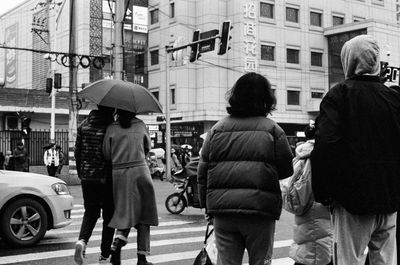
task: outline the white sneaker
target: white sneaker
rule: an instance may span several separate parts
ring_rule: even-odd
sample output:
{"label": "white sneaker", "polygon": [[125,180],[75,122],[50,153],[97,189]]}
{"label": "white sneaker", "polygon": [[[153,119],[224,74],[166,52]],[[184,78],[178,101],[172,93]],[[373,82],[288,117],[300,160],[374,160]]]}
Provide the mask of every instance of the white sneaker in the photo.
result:
{"label": "white sneaker", "polygon": [[85,244],[84,240],[78,240],[75,245],[75,250],[74,259],[76,264],[81,265],[82,265],[84,261],[86,246],[86,242]]}

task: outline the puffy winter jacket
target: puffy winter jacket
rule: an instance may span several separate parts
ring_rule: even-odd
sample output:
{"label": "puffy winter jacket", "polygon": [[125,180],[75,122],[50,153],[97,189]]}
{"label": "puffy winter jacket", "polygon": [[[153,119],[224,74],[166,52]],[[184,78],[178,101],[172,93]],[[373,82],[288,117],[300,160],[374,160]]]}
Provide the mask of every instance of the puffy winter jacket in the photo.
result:
{"label": "puffy winter jacket", "polygon": [[290,176],[293,172],[292,163],[292,154],[284,131],[273,121],[264,117],[239,118],[228,116],[214,125],[208,134],[203,146],[198,171],[198,179],[201,204],[209,214],[233,213],[262,215],[278,220],[281,214],[282,202],[279,180]]}
{"label": "puffy winter jacket", "polygon": [[[326,265],[331,261],[332,241],[332,226],[328,207],[314,201],[311,189],[311,170],[304,165],[309,164],[309,157],[314,145],[314,141],[310,140],[296,147],[296,156],[293,162],[303,164],[296,167],[294,174],[288,181],[289,185],[282,185],[282,195],[284,202],[294,204],[289,207],[291,209],[302,210],[295,214],[295,225],[293,229],[293,236],[294,242],[290,249],[289,256],[299,264],[312,265]],[[302,198],[290,198],[290,196],[302,196]],[[296,193],[291,192],[292,189],[296,189]]]}
{"label": "puffy winter jacket", "polygon": [[78,128],[75,149],[75,156],[78,175],[82,182],[101,183],[105,183],[108,178],[111,178],[111,165],[105,161],[103,154],[102,147],[104,136],[108,125],[113,121],[112,118],[106,119],[100,111],[96,110],[92,110],[89,115],[81,124]]}

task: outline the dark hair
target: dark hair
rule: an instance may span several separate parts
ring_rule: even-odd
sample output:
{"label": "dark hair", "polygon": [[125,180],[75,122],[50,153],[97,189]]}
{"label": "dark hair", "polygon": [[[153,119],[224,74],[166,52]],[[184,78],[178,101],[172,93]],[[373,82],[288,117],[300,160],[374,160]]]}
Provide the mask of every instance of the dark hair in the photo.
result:
{"label": "dark hair", "polygon": [[304,133],[307,139],[313,139],[315,135],[316,129],[316,127],[314,126],[307,125],[304,130]]}
{"label": "dark hair", "polygon": [[101,105],[97,105],[98,110],[102,112],[103,113],[112,115],[114,112],[115,108],[110,107]]}
{"label": "dark hair", "polygon": [[273,110],[275,109],[276,99],[271,89],[271,86],[268,80],[263,75],[252,72],[244,75],[238,79],[232,88],[228,93],[228,102],[230,106],[227,108],[227,112],[232,115],[241,117],[258,116],[265,116]]}
{"label": "dark hair", "polygon": [[21,142],[18,142],[17,145],[18,146],[22,146],[25,145]]}
{"label": "dark hair", "polygon": [[131,121],[134,117],[135,119],[136,114],[132,112],[124,110],[118,109],[117,108],[118,119],[117,119],[120,124],[122,128],[129,128],[131,125]]}

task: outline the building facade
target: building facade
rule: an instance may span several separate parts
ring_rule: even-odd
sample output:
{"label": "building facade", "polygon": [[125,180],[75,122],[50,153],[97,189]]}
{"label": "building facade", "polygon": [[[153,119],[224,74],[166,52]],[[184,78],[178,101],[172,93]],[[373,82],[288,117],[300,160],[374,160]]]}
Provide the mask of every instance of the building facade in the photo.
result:
{"label": "building facade", "polygon": [[[315,119],[323,96],[333,84],[344,78],[340,62],[340,49],[345,41],[358,34],[370,34],[377,39],[382,49],[381,58],[395,66],[399,65],[399,37],[398,16],[399,5],[398,0],[206,0],[186,1],[182,0],[149,0],[149,88],[164,104],[167,85],[170,94],[172,139],[172,143],[190,143],[198,146],[196,139],[199,133],[205,132],[218,120],[226,115],[226,93],[243,73],[252,71],[260,73],[269,79],[277,99],[277,106],[271,117],[280,124],[289,136],[298,136],[310,119]],[[232,39],[230,43],[231,49],[224,55],[218,56],[215,51],[205,53],[194,63],[187,63],[190,48],[174,55],[175,60],[170,63],[170,83],[165,85],[165,45],[178,45],[192,41],[194,31],[198,29],[202,32],[220,28],[224,20],[231,20],[233,27],[231,33]],[[390,50],[390,57],[386,56]]]}

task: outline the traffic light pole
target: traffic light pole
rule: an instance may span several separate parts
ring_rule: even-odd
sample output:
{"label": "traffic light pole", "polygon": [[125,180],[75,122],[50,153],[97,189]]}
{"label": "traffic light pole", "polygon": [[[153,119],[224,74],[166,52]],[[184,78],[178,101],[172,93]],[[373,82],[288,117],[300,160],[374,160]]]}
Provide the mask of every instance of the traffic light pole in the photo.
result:
{"label": "traffic light pole", "polygon": [[166,129],[165,133],[166,141],[166,179],[170,181],[171,175],[171,135],[170,114],[170,99],[169,92],[170,84],[169,86],[170,81],[169,66],[169,60],[170,46],[166,46],[165,57],[165,63],[166,61],[165,68],[165,74],[166,72],[165,79],[165,83],[166,87],[165,92],[166,93],[165,100],[165,113]]}

